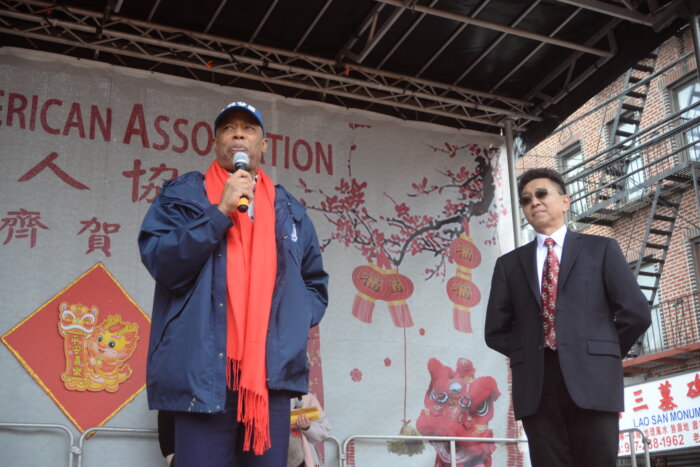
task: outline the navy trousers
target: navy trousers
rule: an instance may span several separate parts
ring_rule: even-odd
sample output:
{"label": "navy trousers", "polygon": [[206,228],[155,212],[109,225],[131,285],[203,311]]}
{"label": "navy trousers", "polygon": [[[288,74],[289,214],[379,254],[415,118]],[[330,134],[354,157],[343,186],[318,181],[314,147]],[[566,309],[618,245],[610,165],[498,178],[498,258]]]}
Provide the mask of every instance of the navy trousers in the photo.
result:
{"label": "navy trousers", "polygon": [[225,412],[215,414],[206,414],[182,412],[175,412],[175,458],[178,467],[286,467],[290,432],[290,393],[286,391],[269,391],[269,398],[271,447],[261,455],[256,455],[251,451],[242,451],[244,426],[236,420],[237,392],[228,391]]}

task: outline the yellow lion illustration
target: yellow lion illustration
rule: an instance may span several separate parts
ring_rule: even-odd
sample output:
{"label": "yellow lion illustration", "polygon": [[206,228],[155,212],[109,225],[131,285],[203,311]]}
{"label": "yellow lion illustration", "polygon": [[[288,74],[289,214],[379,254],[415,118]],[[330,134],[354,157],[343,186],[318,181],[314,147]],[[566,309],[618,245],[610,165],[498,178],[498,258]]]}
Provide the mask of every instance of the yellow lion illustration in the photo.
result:
{"label": "yellow lion illustration", "polygon": [[109,315],[102,323],[98,325],[88,341],[89,362],[87,374],[87,389],[91,391],[105,390],[109,392],[116,392],[120,384],[130,377],[132,370],[126,362],[133,354],[137,346],[138,336],[138,323],[122,322],[121,315]]}

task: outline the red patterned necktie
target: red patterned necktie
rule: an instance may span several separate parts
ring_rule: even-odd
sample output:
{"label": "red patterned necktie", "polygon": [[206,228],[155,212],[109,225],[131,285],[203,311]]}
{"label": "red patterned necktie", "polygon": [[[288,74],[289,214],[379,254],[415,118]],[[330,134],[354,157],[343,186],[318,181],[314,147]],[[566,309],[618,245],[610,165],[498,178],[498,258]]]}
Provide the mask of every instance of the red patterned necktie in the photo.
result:
{"label": "red patterned necktie", "polygon": [[548,249],[547,257],[544,265],[543,272],[541,294],[543,314],[544,332],[544,341],[545,345],[553,350],[556,350],[555,317],[555,309],[559,268],[559,262],[556,254],[554,250],[554,241],[550,238],[546,238],[545,243]]}

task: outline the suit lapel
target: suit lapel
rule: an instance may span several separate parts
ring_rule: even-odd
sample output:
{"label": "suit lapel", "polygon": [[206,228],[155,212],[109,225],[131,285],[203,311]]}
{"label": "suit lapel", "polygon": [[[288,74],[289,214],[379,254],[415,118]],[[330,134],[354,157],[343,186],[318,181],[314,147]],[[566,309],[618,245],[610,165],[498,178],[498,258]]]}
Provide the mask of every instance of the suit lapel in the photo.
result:
{"label": "suit lapel", "polygon": [[560,265],[560,269],[558,281],[558,290],[564,284],[569,274],[578,255],[582,249],[584,243],[580,234],[568,230],[565,239],[562,254],[562,260]]}
{"label": "suit lapel", "polygon": [[539,280],[537,272],[536,255],[537,240],[536,239],[518,250],[518,256],[525,276],[532,293],[541,306],[541,293],[539,289]]}

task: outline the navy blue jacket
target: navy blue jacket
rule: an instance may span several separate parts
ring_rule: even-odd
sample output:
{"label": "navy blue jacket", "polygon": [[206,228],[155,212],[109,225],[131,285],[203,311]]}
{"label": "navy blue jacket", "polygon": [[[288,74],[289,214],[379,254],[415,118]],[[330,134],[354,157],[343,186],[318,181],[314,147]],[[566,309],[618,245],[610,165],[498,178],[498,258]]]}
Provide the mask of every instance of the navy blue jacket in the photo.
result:
{"label": "navy blue jacket", "polygon": [[[165,184],[144,218],[138,240],[142,262],[156,281],[147,365],[147,392],[150,409],[215,413],[223,410],[226,392],[226,232],[234,223],[206,198],[203,175],[197,172],[189,172]],[[306,353],[309,329],[319,323],[326,309],[328,277],[323,268],[321,254],[315,229],[302,204],[278,184],[275,189],[276,242],[278,265],[267,337],[266,355],[268,387],[275,390],[288,390],[294,395],[308,392],[308,365]]]}

